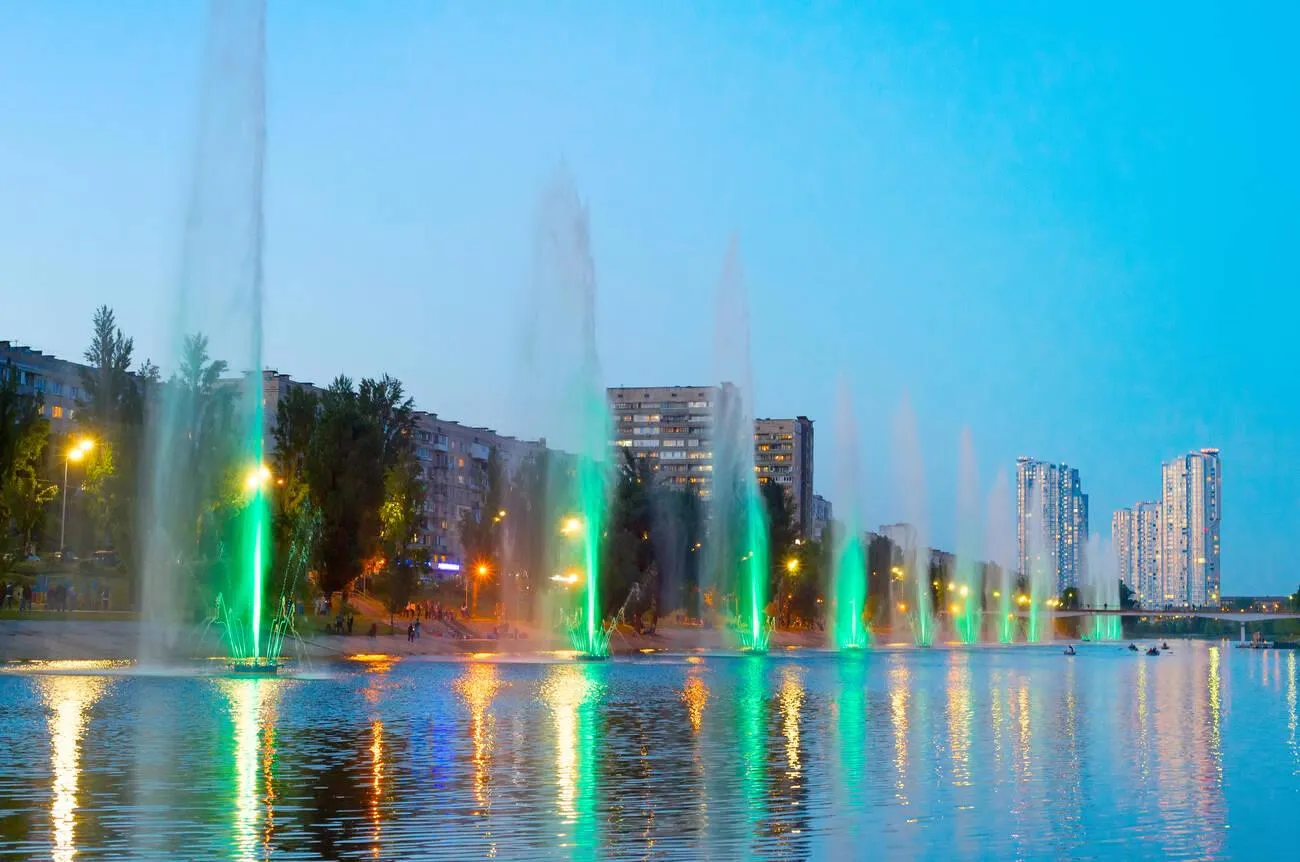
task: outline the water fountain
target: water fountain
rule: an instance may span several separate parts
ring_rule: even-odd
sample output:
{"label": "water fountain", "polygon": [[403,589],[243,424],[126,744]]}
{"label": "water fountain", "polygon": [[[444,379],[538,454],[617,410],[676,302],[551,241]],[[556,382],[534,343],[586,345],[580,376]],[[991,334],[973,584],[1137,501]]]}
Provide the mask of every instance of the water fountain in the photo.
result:
{"label": "water fountain", "polygon": [[1003,469],[998,471],[988,502],[986,537],[986,545],[991,564],[996,566],[997,575],[994,583],[986,586],[986,600],[991,600],[997,615],[997,639],[999,643],[1010,644],[1015,640],[1016,624],[1014,596],[1015,544],[1010,487],[1007,472]]}
{"label": "water fountain", "polygon": [[929,551],[926,532],[925,477],[916,420],[909,398],[904,393],[895,423],[895,442],[897,479],[904,502],[904,512],[907,519],[907,540],[903,549],[905,594],[908,598],[896,608],[909,625],[916,645],[929,647],[935,640],[935,625]]}
{"label": "water fountain", "polygon": [[1055,576],[1056,554],[1049,540],[1043,490],[1036,481],[1029,487],[1026,520],[1022,526],[1025,557],[1023,576],[1027,579],[1027,594],[1021,592],[1017,597],[1017,606],[1026,616],[1026,640],[1031,643],[1051,641],[1053,632],[1053,619],[1048,601],[1056,595],[1057,587]]}
{"label": "water fountain", "polygon": [[978,559],[978,481],[974,446],[969,427],[962,429],[960,448],[957,502],[957,537],[955,583],[955,595],[949,598],[955,611],[953,615],[954,634],[959,642],[966,644],[976,643],[980,637],[984,594]]}
{"label": "water fountain", "polygon": [[567,169],[561,167],[544,194],[537,223],[534,279],[526,337],[530,423],[546,440],[553,453],[547,460],[545,523],[557,525],[547,544],[547,557],[563,583],[562,590],[576,589],[577,601],[565,600],[563,612],[572,647],[585,657],[599,658],[609,654],[610,626],[605,625],[600,586],[601,544],[608,501],[608,412],[595,342],[596,279],[591,253],[587,210]]}
{"label": "water fountain", "polygon": [[[1116,610],[1120,609],[1118,560],[1110,542],[1097,535],[1092,535],[1085,548],[1085,565],[1079,596],[1081,606],[1095,609]],[[1118,616],[1107,614],[1095,614],[1088,619],[1087,632],[1092,639],[1098,641],[1115,641],[1122,639],[1122,623]]]}
{"label": "water fountain", "polygon": [[[213,0],[210,6],[199,121],[171,334],[170,376],[152,407],[147,444],[149,477],[141,514],[143,566],[141,661],[159,662],[173,656],[181,627],[196,594],[207,603],[218,593],[233,657],[244,667],[273,668],[285,622],[278,612],[267,617],[263,610],[264,580],[270,564],[269,473],[264,464],[261,371],[263,284],[263,183],[265,144],[265,10],[263,0]],[[243,380],[225,378],[231,360]]]}
{"label": "water fountain", "polygon": [[834,534],[832,589],[833,612],[831,636],[839,649],[860,649],[870,644],[870,631],[864,619],[867,602],[867,562],[862,539],[863,530],[860,500],[861,480],[858,459],[860,439],[850,391],[846,381],[841,379],[838,392],[836,422],[837,466],[836,500],[840,527]]}
{"label": "water fountain", "polygon": [[766,516],[755,475],[753,390],[747,299],[736,241],[730,243],[718,287],[715,317],[715,365],[721,385],[713,438],[713,472],[708,574],[710,585],[718,595],[734,595],[737,632],[742,649],[763,653],[767,648],[774,623],[767,612],[769,556]]}

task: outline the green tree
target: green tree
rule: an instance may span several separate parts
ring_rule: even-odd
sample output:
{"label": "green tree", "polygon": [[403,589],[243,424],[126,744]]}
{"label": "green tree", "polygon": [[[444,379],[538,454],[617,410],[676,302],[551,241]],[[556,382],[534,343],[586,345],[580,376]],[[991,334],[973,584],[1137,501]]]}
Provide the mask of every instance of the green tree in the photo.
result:
{"label": "green tree", "polygon": [[140,390],[137,380],[131,372],[133,339],[125,336],[117,325],[114,311],[106,305],[97,308],[94,316],[92,342],[83,355],[88,367],[80,372],[84,397],[79,415],[82,423],[102,431],[109,431],[124,423],[138,423]]}
{"label": "green tree", "polygon": [[83,487],[88,512],[95,529],[95,545],[104,540],[116,551],[122,568],[131,573],[137,573],[136,529],[140,498],[140,470],[144,432],[144,412],[147,392],[160,381],[157,367],[146,360],[137,373],[131,373],[133,340],[123,335],[111,308],[102,305],[95,313],[91,343],[83,355],[89,367],[82,371],[83,400],[76,417],[82,433],[94,439],[95,445],[85,462]]}
{"label": "green tree", "polygon": [[320,509],[322,520],[318,571],[321,589],[327,593],[346,588],[370,561],[382,553],[384,533],[383,509],[390,483],[390,472],[410,455],[413,424],[413,402],[404,396],[400,382],[386,376],[379,380],[364,379],[357,388],[349,378],[340,375],[320,398],[320,408],[303,463],[303,471],[314,506]]}
{"label": "green tree", "polygon": [[26,551],[40,533],[46,513],[46,506],[57,493],[57,486],[41,478],[40,469],[44,461],[49,431],[48,421],[42,415],[42,402],[40,396],[20,393],[18,389],[18,372],[11,362],[0,368],[0,537],[14,536],[20,554]]}
{"label": "green tree", "polygon": [[792,558],[796,547],[794,543],[798,535],[794,520],[790,496],[784,487],[774,482],[767,482],[759,485],[767,521],[769,563],[770,569],[769,594],[775,596],[786,574],[786,563]]}

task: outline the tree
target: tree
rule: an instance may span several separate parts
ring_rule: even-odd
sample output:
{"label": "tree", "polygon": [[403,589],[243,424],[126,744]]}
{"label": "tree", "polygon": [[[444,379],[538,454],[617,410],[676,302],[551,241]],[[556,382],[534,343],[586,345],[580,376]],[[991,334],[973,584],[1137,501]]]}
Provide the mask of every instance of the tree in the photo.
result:
{"label": "tree", "polygon": [[413,402],[403,395],[401,383],[387,376],[379,380],[364,379],[357,388],[349,378],[340,375],[320,398],[320,408],[302,466],[313,504],[320,510],[322,521],[318,571],[321,589],[328,594],[348,586],[371,560],[383,552],[385,493],[393,488],[391,471],[410,456],[413,425]]}
{"label": "tree", "polygon": [[1134,591],[1125,583],[1121,580],[1119,585],[1120,605],[1121,609],[1129,610],[1137,608],[1137,601]]}
{"label": "tree", "polygon": [[88,510],[95,528],[96,540],[107,539],[109,546],[116,550],[121,566],[127,571],[136,573],[136,527],[140,496],[139,479],[144,433],[144,407],[149,388],[159,381],[158,368],[146,360],[137,374],[131,372],[133,341],[117,327],[114,312],[105,305],[95,312],[91,343],[83,355],[89,367],[82,371],[82,386],[85,397],[77,416],[81,430],[96,441],[86,461],[83,487]]}
{"label": "tree", "polygon": [[786,572],[785,566],[795,549],[795,540],[798,536],[794,521],[790,496],[782,485],[770,481],[759,485],[766,515],[770,574],[769,583],[769,594],[774,596]]}
{"label": "tree", "polygon": [[17,537],[20,551],[25,552],[39,533],[44,521],[46,505],[57,493],[57,486],[42,479],[39,474],[48,441],[49,423],[42,415],[42,403],[40,395],[19,393],[17,369],[9,362],[0,369],[0,538],[6,537],[11,526]]}
{"label": "tree", "polygon": [[111,429],[125,421],[132,421],[137,418],[129,414],[138,407],[139,389],[130,370],[133,351],[133,339],[125,336],[117,326],[114,311],[106,305],[97,308],[94,316],[92,342],[83,355],[89,367],[82,370],[81,377],[85,397],[82,407],[83,422],[100,429]]}

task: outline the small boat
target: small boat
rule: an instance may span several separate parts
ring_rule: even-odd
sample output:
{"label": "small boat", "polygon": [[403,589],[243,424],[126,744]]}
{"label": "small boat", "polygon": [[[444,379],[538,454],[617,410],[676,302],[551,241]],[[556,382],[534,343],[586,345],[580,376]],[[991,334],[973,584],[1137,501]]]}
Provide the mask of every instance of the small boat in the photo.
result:
{"label": "small boat", "polygon": [[1161,654],[1159,649],[1155,647],[1150,647],[1146,652],[1146,656],[1158,656]]}

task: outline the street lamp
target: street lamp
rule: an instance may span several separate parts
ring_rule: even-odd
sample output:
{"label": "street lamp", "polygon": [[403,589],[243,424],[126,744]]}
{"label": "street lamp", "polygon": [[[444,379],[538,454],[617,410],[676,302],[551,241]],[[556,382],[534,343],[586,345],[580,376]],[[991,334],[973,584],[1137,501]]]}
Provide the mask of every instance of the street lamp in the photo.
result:
{"label": "street lamp", "polygon": [[582,527],[582,523],[581,519],[575,516],[570,516],[565,518],[561,525],[560,532],[566,536],[571,536],[577,534]]}
{"label": "street lamp", "polygon": [[65,466],[60,534],[60,544],[59,551],[61,560],[64,553],[66,535],[68,474],[69,462],[81,462],[94,446],[94,441],[90,438],[83,438],[65,454]]}
{"label": "street lamp", "polygon": [[791,574],[796,574],[799,569],[799,559],[792,557],[786,561],[786,570]]}

